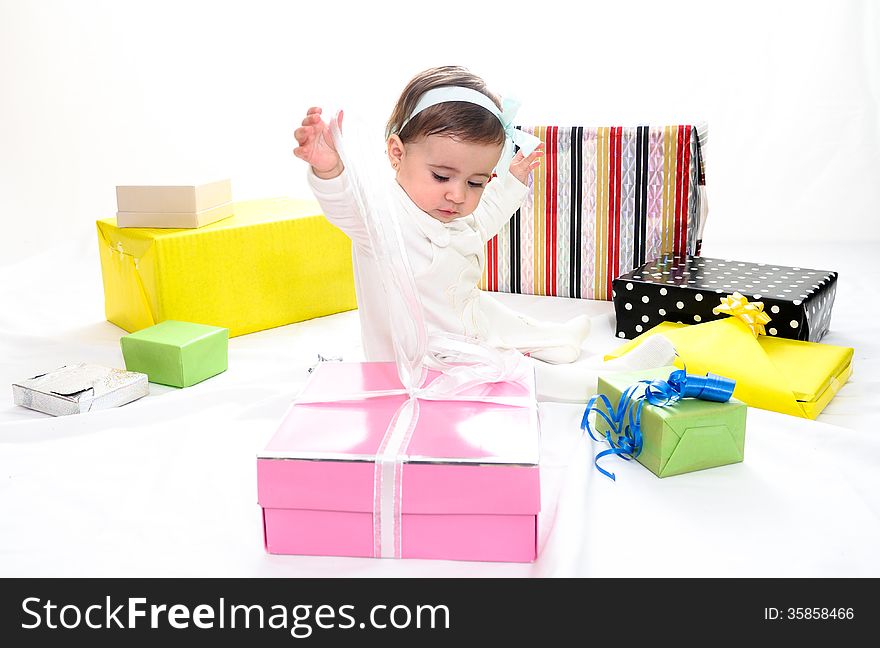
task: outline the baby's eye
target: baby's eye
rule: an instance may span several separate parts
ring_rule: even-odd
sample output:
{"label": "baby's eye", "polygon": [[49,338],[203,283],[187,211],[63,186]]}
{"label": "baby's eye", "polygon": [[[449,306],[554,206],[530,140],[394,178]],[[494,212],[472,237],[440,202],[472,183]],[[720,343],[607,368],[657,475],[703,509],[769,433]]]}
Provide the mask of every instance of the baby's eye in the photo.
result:
{"label": "baby's eye", "polygon": [[434,172],[432,172],[432,174],[435,180],[439,182],[444,182],[448,180],[450,178],[442,176]]}
{"label": "baby's eye", "polygon": [[484,186],[482,183],[478,182],[469,181],[468,184],[473,188],[483,188]]}

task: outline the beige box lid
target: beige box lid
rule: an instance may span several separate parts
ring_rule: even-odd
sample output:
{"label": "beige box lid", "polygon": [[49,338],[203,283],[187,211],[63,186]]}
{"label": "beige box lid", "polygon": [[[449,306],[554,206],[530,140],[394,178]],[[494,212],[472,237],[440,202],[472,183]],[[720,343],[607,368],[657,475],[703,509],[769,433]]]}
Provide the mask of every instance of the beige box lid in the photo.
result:
{"label": "beige box lid", "polygon": [[213,208],[195,212],[117,212],[117,227],[161,228],[198,228],[234,215],[234,203],[228,202]]}
{"label": "beige box lid", "polygon": [[121,212],[169,212],[174,213],[201,212],[232,201],[230,178],[216,181],[191,185],[125,185],[116,187],[117,199],[117,210]]}

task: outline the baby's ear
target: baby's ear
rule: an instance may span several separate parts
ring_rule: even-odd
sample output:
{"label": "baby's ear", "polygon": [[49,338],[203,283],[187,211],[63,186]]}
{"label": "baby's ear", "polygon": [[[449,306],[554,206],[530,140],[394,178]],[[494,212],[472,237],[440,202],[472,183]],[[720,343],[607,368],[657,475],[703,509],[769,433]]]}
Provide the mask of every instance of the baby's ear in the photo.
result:
{"label": "baby's ear", "polygon": [[389,160],[393,166],[398,165],[405,154],[405,146],[400,138],[395,133],[387,138],[386,146],[386,150]]}

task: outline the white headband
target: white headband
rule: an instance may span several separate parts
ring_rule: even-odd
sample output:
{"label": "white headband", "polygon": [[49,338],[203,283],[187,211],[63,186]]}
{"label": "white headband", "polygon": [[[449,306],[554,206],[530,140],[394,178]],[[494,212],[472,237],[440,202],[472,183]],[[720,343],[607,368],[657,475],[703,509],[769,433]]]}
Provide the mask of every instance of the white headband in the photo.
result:
{"label": "white headband", "polygon": [[520,102],[512,99],[504,99],[502,103],[504,109],[500,111],[493,101],[483,93],[469,88],[458,86],[444,86],[429,90],[421,96],[413,110],[396,132],[400,133],[410,120],[419,113],[429,107],[446,102],[465,102],[478,105],[486,109],[498,118],[505,132],[505,144],[495,172],[499,175],[505,174],[514,155],[513,145],[516,144],[522,151],[524,156],[529,156],[541,142],[540,138],[513,127],[513,119],[520,106]]}

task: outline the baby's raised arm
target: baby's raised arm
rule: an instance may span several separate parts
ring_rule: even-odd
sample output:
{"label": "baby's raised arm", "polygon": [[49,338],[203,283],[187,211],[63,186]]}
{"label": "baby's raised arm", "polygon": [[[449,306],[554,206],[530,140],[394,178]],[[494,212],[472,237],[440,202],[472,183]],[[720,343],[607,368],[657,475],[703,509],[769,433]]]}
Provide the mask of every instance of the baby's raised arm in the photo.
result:
{"label": "baby's raised arm", "polygon": [[508,171],[524,185],[528,185],[528,177],[532,170],[539,166],[544,155],[544,144],[541,142],[529,156],[523,156],[522,151],[518,151],[511,161]]}
{"label": "baby's raised arm", "polygon": [[[368,252],[370,248],[369,236],[361,214],[358,209],[339,154],[335,147],[329,124],[323,121],[321,107],[313,107],[308,110],[301,126],[293,133],[299,146],[293,150],[294,155],[311,165],[311,173],[307,174],[310,187],[321,207],[326,218],[349,236],[354,244]],[[341,110],[336,121],[341,130],[343,114]]]}
{"label": "baby's raised arm", "polygon": [[[294,131],[294,135],[299,146],[293,150],[294,155],[310,164],[315,175],[324,179],[335,178],[341,174],[344,167],[333,141],[328,124],[323,121],[321,107],[311,107],[302,121],[302,125]],[[343,114],[341,110],[336,121],[341,130]]]}
{"label": "baby's raised arm", "polygon": [[542,142],[529,156],[523,156],[522,152],[517,152],[510,164],[509,171],[506,177],[496,177],[487,186],[480,203],[473,214],[479,232],[484,243],[496,235],[521,205],[528,192],[528,180],[532,170],[539,165],[544,154]]}

